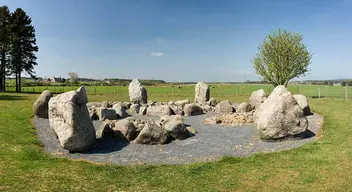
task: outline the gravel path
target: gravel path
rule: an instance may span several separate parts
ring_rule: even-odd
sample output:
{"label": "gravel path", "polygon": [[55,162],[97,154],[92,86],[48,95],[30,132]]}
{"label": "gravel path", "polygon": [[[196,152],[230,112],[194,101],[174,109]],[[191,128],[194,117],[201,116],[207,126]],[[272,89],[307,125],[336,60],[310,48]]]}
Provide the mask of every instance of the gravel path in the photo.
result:
{"label": "gravel path", "polygon": [[[90,161],[101,163],[111,163],[127,165],[132,164],[179,164],[202,161],[208,161],[217,160],[224,156],[249,156],[255,153],[262,152],[269,152],[299,147],[312,140],[316,139],[315,135],[321,127],[323,121],[322,117],[316,114],[308,117],[309,123],[309,129],[312,133],[309,138],[271,142],[261,141],[254,126],[239,126],[235,127],[216,125],[212,125],[204,124],[204,119],[213,115],[212,113],[184,118],[186,124],[191,125],[199,132],[194,136],[185,140],[177,140],[165,145],[146,145],[121,143],[113,139],[99,142],[89,151],[85,153],[70,153],[61,147],[53,132],[49,127],[49,121],[46,119],[33,118],[33,122],[37,130],[37,134],[44,147],[45,151],[58,156],[63,156],[75,159],[84,159]],[[100,121],[94,121],[93,123],[96,129],[99,129]]]}

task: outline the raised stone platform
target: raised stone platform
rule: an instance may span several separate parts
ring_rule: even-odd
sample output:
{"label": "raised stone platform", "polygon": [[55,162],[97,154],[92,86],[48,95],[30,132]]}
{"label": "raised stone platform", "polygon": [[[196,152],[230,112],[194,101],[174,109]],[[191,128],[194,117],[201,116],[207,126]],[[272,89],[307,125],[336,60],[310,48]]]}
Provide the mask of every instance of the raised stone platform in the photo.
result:
{"label": "raised stone platform", "polygon": [[[33,118],[33,122],[37,130],[37,134],[44,147],[45,151],[60,157],[66,157],[76,159],[82,159],[94,162],[103,163],[110,163],[127,165],[132,164],[179,164],[203,161],[210,161],[217,160],[224,156],[249,156],[259,152],[270,152],[299,147],[308,142],[316,139],[316,135],[319,131],[323,122],[323,118],[319,115],[315,114],[307,117],[309,122],[309,133],[306,138],[302,138],[273,142],[267,142],[260,139],[257,131],[254,125],[236,126],[227,126],[215,124],[204,124],[205,119],[214,116],[215,113],[210,112],[203,115],[184,117],[184,122],[196,129],[198,133],[194,136],[184,140],[176,140],[168,144],[162,145],[147,145],[128,143],[124,143],[113,138],[100,141],[95,144],[92,149],[84,153],[70,153],[61,147],[54,133],[50,128],[48,119]],[[100,121],[92,121],[96,130],[98,129],[101,123]],[[145,116],[135,115],[136,118],[148,118]]]}

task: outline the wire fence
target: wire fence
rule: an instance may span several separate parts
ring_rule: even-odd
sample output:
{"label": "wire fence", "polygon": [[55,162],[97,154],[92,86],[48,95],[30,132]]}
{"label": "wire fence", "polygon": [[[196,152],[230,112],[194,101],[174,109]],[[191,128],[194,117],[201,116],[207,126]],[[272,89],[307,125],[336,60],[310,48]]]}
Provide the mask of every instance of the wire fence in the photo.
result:
{"label": "wire fence", "polygon": [[[308,97],[313,98],[323,98],[346,99],[352,99],[352,87],[335,86],[331,86],[301,85],[290,85],[288,88],[291,93],[296,94],[302,94]],[[252,92],[262,88],[268,95],[274,88],[270,85],[234,84],[236,85],[210,85],[210,92],[212,97],[223,96],[250,96]],[[171,85],[169,86],[146,86],[147,91],[149,96],[169,97],[178,96],[189,97],[194,96],[195,85],[189,85],[177,86]],[[95,95],[128,96],[128,86],[85,86],[88,95]],[[24,93],[35,93],[39,94],[45,90],[50,90],[52,93],[57,94],[69,91],[75,90],[80,86],[36,86],[34,87],[22,87],[21,91]],[[15,87],[6,87],[7,92],[15,92]]]}

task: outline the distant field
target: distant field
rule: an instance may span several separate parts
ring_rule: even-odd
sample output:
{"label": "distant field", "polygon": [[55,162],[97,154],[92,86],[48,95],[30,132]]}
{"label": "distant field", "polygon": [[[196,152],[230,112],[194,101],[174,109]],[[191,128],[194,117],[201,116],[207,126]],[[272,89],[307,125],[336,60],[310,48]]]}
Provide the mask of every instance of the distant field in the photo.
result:
{"label": "distant field", "polygon": [[[293,93],[298,93],[303,94],[309,97],[320,98],[331,98],[346,99],[346,90],[347,92],[347,97],[352,99],[352,88],[350,87],[333,86],[315,85],[291,85],[287,88]],[[232,85],[210,85],[211,93],[211,97],[220,97],[243,96],[249,96],[254,91],[260,89],[264,89],[265,93],[269,93],[273,90],[273,86],[269,85],[261,84],[236,84]],[[194,85],[178,85],[176,86],[166,85],[164,86],[146,86],[147,91],[149,96],[166,97],[174,97],[185,98],[194,95]],[[86,86],[87,94],[91,95],[95,95],[118,96],[123,98],[128,97],[128,86]],[[34,87],[23,87],[21,92],[32,93],[40,93],[44,90],[49,90],[55,93],[60,93],[68,91],[77,89],[79,86],[38,86]],[[8,87],[7,90],[10,91],[15,91],[15,87]]]}

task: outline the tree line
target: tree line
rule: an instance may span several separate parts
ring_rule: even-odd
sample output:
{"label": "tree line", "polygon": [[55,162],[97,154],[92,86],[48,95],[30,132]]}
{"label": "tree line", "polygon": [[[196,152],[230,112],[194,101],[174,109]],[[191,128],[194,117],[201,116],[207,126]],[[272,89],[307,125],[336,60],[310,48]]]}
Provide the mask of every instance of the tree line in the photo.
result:
{"label": "tree line", "polygon": [[9,8],[6,6],[2,6],[0,9],[0,92],[5,91],[6,87],[5,86],[6,76],[14,76],[16,80],[16,92],[21,92],[21,74],[25,73],[29,75],[33,78],[35,77],[34,66],[37,65],[35,53],[38,52],[38,47],[36,44],[36,40],[35,29],[32,23],[32,19],[27,15],[25,11],[18,7],[14,12],[10,12]]}

